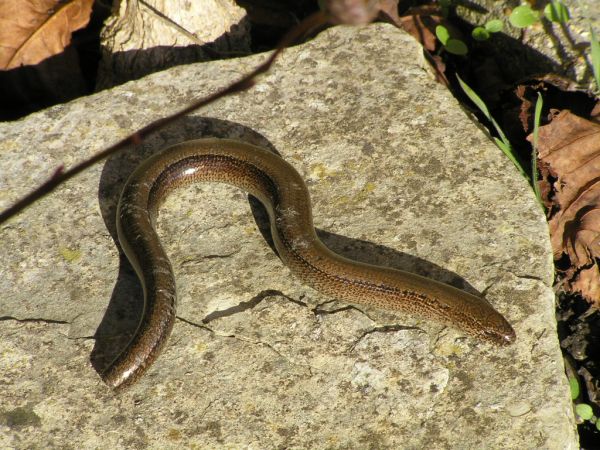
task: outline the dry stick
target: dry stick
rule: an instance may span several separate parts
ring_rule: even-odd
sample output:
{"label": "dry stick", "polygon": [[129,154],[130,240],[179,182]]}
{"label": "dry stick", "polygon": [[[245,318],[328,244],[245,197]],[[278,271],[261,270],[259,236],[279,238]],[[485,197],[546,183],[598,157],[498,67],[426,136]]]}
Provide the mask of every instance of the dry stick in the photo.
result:
{"label": "dry stick", "polygon": [[329,16],[323,12],[318,12],[303,20],[284,36],[276,49],[267,60],[246,76],[217,92],[193,103],[181,110],[169,116],[154,121],[125,138],[64,172],[63,166],[59,166],[48,180],[19,200],[12,206],[0,213],[0,225],[19,213],[31,204],[48,194],[62,184],[96,163],[117,152],[122,150],[130,144],[139,144],[150,134],[159,130],[185,115],[228,95],[246,90],[254,85],[257,76],[268,71],[281,52],[288,46],[304,35],[317,27],[328,23]]}

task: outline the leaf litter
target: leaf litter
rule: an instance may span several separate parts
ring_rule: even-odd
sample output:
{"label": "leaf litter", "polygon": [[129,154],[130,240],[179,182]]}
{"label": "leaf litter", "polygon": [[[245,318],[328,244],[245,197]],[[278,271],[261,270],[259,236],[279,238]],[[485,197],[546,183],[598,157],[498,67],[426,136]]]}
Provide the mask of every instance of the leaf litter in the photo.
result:
{"label": "leaf litter", "polygon": [[87,25],[91,15],[93,0],[70,0],[66,1],[48,0],[8,0],[0,3],[0,64],[0,70],[8,70],[24,65],[35,65],[52,56],[59,54],[69,45],[73,32]]}
{"label": "leaf litter", "polygon": [[[540,127],[538,141],[539,168],[541,173],[540,188],[547,214],[552,247],[555,261],[559,262],[557,269],[561,278],[563,288],[567,291],[580,294],[590,302],[600,308],[600,269],[598,263],[600,259],[600,125],[597,114],[592,113],[591,120],[578,116],[566,109],[559,111],[555,110],[551,111],[549,124]],[[529,135],[528,140],[533,141],[533,136]]]}

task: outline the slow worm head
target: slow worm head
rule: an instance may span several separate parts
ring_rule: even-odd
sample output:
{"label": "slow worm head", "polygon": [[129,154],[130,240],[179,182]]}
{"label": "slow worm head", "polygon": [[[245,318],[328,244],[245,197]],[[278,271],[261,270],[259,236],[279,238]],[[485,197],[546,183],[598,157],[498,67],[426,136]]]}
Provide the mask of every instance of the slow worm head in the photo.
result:
{"label": "slow worm head", "polygon": [[176,309],[175,281],[171,265],[156,233],[155,222],[161,202],[174,188],[194,182],[220,182],[237,186],[259,199],[268,211],[273,239],[280,258],[299,279],[322,293],[350,303],[367,304],[387,309],[407,312],[448,324],[476,337],[500,345],[507,345],[515,340],[515,333],[510,324],[486,300],[455,288],[408,272],[360,263],[333,253],[318,239],[313,226],[310,199],[305,183],[296,170],[279,156],[265,149],[234,140],[220,139],[201,139],[175,145],[143,162],[130,177],[123,190],[117,210],[117,229],[121,246],[140,279],[144,293],[144,310],[138,327],[129,343],[102,375],[104,381],[114,388],[122,388],[135,382],[155,360],[164,346],[173,327]]}

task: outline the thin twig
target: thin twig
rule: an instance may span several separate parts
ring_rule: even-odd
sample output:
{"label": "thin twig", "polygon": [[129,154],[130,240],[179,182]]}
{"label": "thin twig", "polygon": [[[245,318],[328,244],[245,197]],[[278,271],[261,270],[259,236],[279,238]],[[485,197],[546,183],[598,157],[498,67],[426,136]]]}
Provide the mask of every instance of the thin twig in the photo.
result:
{"label": "thin twig", "polygon": [[328,23],[329,15],[323,12],[318,12],[303,20],[284,36],[276,49],[265,62],[259,65],[255,70],[228,86],[206,97],[196,101],[179,111],[169,116],[161,118],[147,125],[125,138],[84,161],[65,171],[62,165],[56,169],[49,179],[0,214],[0,224],[5,222],[33,203],[50,193],[60,185],[100,161],[132,144],[139,144],[149,135],[172,123],[182,117],[225,96],[243,91],[253,86],[256,82],[256,77],[268,71],[281,52],[288,46],[313,29]]}

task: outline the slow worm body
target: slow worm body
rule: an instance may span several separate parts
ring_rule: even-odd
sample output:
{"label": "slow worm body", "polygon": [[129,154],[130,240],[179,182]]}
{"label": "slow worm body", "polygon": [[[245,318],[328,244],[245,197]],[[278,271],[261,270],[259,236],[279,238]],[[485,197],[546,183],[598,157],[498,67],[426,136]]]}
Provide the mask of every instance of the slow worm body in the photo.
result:
{"label": "slow worm body", "polygon": [[138,275],[144,291],[144,309],[140,323],[131,341],[103,373],[104,382],[115,388],[121,388],[135,382],[154,361],[165,344],[175,321],[176,293],[173,271],[154,228],[160,204],[173,189],[193,182],[221,182],[237,186],[259,199],[268,211],[273,241],[280,258],[301,281],[322,293],[346,302],[364,304],[411,313],[448,324],[476,337],[502,345],[514,342],[515,334],[509,323],[485,300],[450,286],[408,272],[356,262],[333,253],[318,239],[313,226],[310,199],[305,183],[296,170],[279,156],[262,148],[238,141],[223,139],[202,139],[178,144],[144,161],[128,179],[120,199],[117,214],[118,237],[124,252]]}

